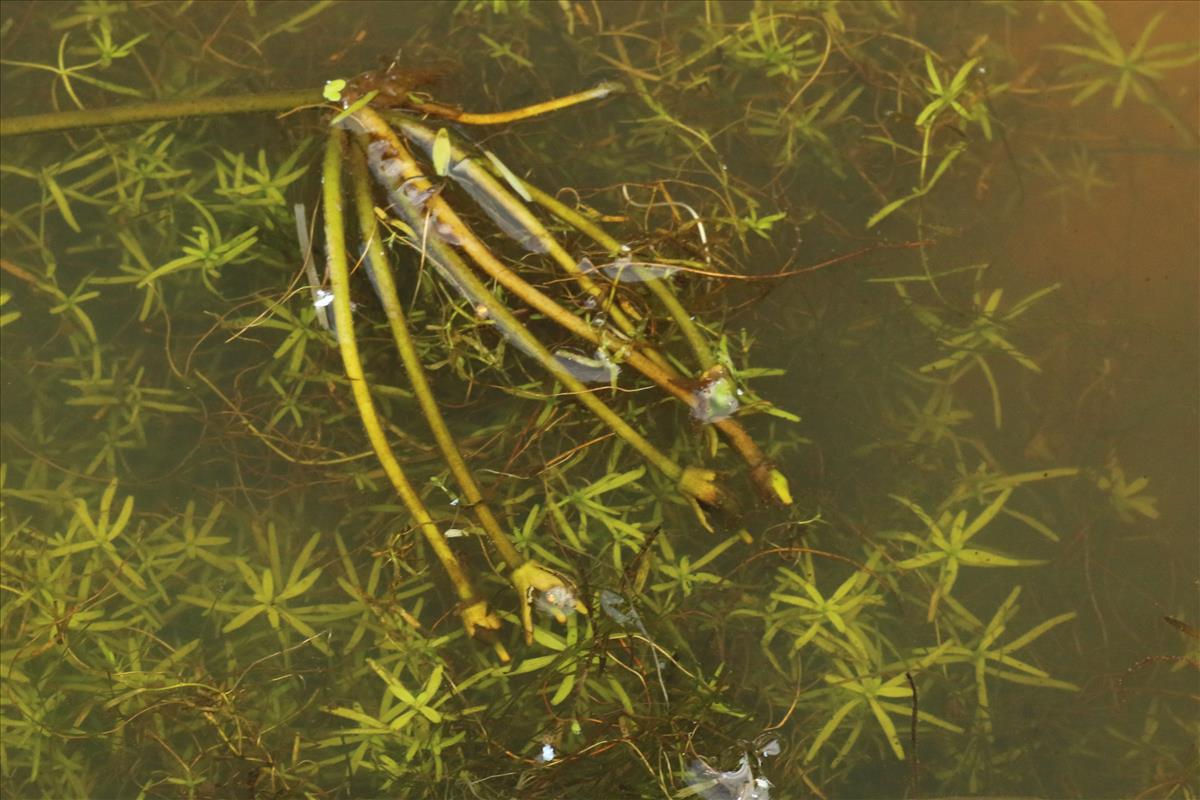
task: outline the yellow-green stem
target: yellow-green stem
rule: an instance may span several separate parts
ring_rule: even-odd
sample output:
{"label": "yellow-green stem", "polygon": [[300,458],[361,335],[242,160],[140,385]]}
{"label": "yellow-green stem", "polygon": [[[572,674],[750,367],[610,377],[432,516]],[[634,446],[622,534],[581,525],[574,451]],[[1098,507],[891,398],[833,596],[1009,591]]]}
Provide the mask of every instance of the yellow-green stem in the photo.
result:
{"label": "yellow-green stem", "polygon": [[[676,323],[699,361],[702,370],[706,370],[715,365],[715,358],[706,340],[694,322],[667,285],[658,279],[651,278],[643,282],[659,300]],[[536,187],[524,183],[532,199],[565,222],[587,235],[613,255],[621,253],[621,245],[617,240],[582,215]]]}
{"label": "yellow-green stem", "polygon": [[[235,113],[286,111],[299,106],[326,104],[320,88],[280,92],[220,97],[207,97],[154,101],[102,108],[73,110],[11,117],[0,117],[0,136],[22,135],[80,128],[98,127],[200,116],[216,116]],[[538,116],[581,103],[605,97],[624,88],[618,83],[603,83],[586,91],[506,112],[488,113],[471,113],[434,103],[413,103],[414,109],[468,124],[481,125],[500,124]]]}
{"label": "yellow-green stem", "polygon": [[[637,328],[622,308],[609,302],[609,293],[579,268],[577,260],[570,256],[554,237],[523,203],[507,189],[481,164],[475,161],[457,145],[453,145],[451,151],[452,170],[461,170],[464,178],[471,181],[507,212],[524,230],[528,231],[537,242],[580,287],[600,304],[614,324],[627,336],[634,337],[637,333]],[[388,120],[397,125],[407,138],[418,144],[431,154],[436,135],[434,131],[404,115],[395,113],[387,115]],[[666,363],[662,358],[656,358],[661,363]]]}
{"label": "yellow-green stem", "polygon": [[350,158],[354,194],[360,234],[367,245],[369,264],[397,348],[414,394],[447,464],[477,520],[511,570],[521,565],[524,561],[504,532],[491,510],[483,501],[482,493],[455,442],[439,410],[409,331],[395,286],[392,269],[378,232],[370,190],[370,181],[364,156],[358,148],[353,148]]}
{"label": "yellow-green stem", "polygon": [[[561,327],[595,345],[604,344],[601,334],[584,320],[569,311],[539,289],[530,284],[502,263],[456,214],[442,198],[433,195],[427,202],[427,206],[439,221],[450,227],[466,253],[482,270],[527,304]],[[365,109],[357,115],[360,124],[373,136],[388,143],[403,171],[403,178],[420,191],[430,186],[422,170],[396,135],[372,109]],[[639,348],[631,351],[626,357],[628,363],[653,381],[687,402],[691,400],[691,392],[682,386],[669,387],[673,380],[667,371],[671,368],[661,366],[643,354]]]}
{"label": "yellow-green stem", "polygon": [[320,89],[305,89],[296,91],[224,97],[204,97],[123,105],[105,108],[75,110],[4,118],[0,118],[0,136],[21,135],[89,127],[97,127],[200,116],[213,116],[237,113],[284,111],[300,106],[325,104]]}
{"label": "yellow-green stem", "polygon": [[324,225],[328,262],[334,299],[333,304],[338,344],[347,378],[365,431],[386,474],[447,573],[460,599],[466,603],[474,603],[477,599],[470,580],[461,564],[434,523],[419,496],[406,477],[387,440],[366,382],[358,352],[350,301],[349,270],[346,257],[342,199],[341,168],[345,136],[340,130],[333,130],[330,135],[323,163],[323,183]]}
{"label": "yellow-green stem", "polygon": [[[575,277],[579,285],[600,301],[605,301],[606,292],[580,270],[576,262],[523,203],[496,180],[484,167],[472,160],[456,145],[451,150],[452,169],[464,169],[464,176],[473,181],[533,236],[564,270]],[[791,502],[786,478],[771,465],[761,450],[736,420],[728,418],[715,423],[750,467],[752,480],[764,496],[786,505]],[[598,332],[503,266],[482,264],[483,268],[515,293],[537,299],[535,307],[574,333],[597,345],[603,342]],[[691,407],[698,401],[667,361],[653,348],[640,345],[626,357],[628,362],[662,388]],[[705,370],[712,367],[716,361],[707,342],[669,287],[660,280],[648,280],[646,284],[678,323]],[[532,198],[553,214],[587,235],[614,255],[621,251],[621,245],[598,226],[549,195],[523,181]],[[388,115],[405,135],[431,153],[435,137],[435,132],[401,114]],[[637,332],[619,308],[610,307],[610,316],[622,331],[632,337]]]}
{"label": "yellow-green stem", "polygon": [[[740,454],[751,470],[751,478],[761,494],[783,505],[790,505],[792,501],[786,477],[774,467],[739,422],[732,418],[727,418],[714,423]],[[552,214],[586,235],[613,254],[620,252],[620,243],[586,217],[535,186],[523,183],[532,199]],[[693,408],[697,401],[694,395],[681,385],[680,377],[670,366],[650,365],[638,360],[637,350],[628,358],[629,363],[661,387]],[[713,362],[711,353],[689,318],[686,326],[681,326],[686,333],[689,328],[695,331],[696,341],[692,344],[702,362],[710,366]],[[669,309],[675,308],[678,315],[687,316],[672,294],[659,281],[653,281],[665,292],[660,298]]]}
{"label": "yellow-green stem", "polygon": [[[671,479],[678,480],[683,470],[644,438],[610,409],[587,387],[571,375],[553,356],[474,275],[463,261],[446,245],[434,236],[425,241],[426,250],[432,261],[447,270],[452,281],[462,287],[474,304],[481,306],[518,348],[530,354],[584,405],[652,464]],[[422,223],[421,213],[414,207],[404,208],[406,221],[419,231]]]}
{"label": "yellow-green stem", "polygon": [[[433,234],[423,244],[434,263],[449,273],[449,278],[466,292],[473,303],[483,307],[490,317],[517,346],[532,356],[597,417],[666,476],[675,481],[684,492],[709,505],[720,505],[724,500],[723,494],[711,481],[702,479],[696,469],[685,470],[664,454],[624,421],[563,367],[545,346],[541,344],[481,282],[454,251]],[[387,156],[399,169],[395,186],[389,186],[391,201],[402,209],[408,224],[418,231],[425,229],[423,212],[414,206],[398,185],[406,181],[415,193],[423,193],[431,187],[415,160],[396,134],[373,110],[366,108],[355,113],[354,118],[371,139],[387,145]],[[514,277],[473,233],[442,198],[432,195],[426,202],[425,210],[447,227],[467,254],[486,271],[497,270],[510,278]],[[518,278],[512,290],[526,303],[539,308],[538,295],[570,320],[581,321]]]}
{"label": "yellow-green stem", "polygon": [[[563,97],[557,98],[510,111],[489,113],[451,112],[443,106],[436,106],[435,114],[452,119],[457,122],[474,125],[484,125],[503,124],[544,115],[582,103],[604,98],[614,93],[623,91],[623,85],[616,82],[604,82],[591,89]],[[414,104],[414,108],[423,111],[428,110],[420,104]]]}

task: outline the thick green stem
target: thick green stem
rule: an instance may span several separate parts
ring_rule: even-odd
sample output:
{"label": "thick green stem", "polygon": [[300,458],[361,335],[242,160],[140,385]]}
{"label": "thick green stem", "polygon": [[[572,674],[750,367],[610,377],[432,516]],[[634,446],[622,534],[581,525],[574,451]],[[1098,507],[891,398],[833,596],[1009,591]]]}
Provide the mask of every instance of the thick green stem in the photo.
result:
{"label": "thick green stem", "polygon": [[[605,98],[613,94],[624,90],[623,84],[616,82],[604,82],[591,89],[527,106],[502,112],[484,113],[475,113],[456,111],[447,114],[444,106],[434,113],[461,123],[475,125],[486,125],[505,124],[544,115],[582,103]],[[414,105],[420,111],[429,111],[425,107]]]}
{"label": "thick green stem", "polygon": [[[450,152],[451,174],[462,169],[462,178],[471,181],[494,202],[523,233],[534,240],[542,251],[546,252],[592,296],[603,302],[608,294],[578,268],[577,263],[521,201],[499,183],[482,165],[471,159],[455,145]],[[751,477],[761,494],[784,505],[790,504],[791,500],[786,478],[771,465],[761,450],[736,420],[728,418],[715,423],[751,468]],[[572,332],[599,346],[603,341],[600,333],[524,281],[502,265],[482,264],[483,268],[517,294],[535,299],[534,306]],[[693,408],[697,400],[668,362],[654,349],[640,345],[626,357],[628,362],[662,388]],[[705,339],[668,286],[660,280],[648,280],[646,284],[677,322],[705,370],[715,366],[715,358]],[[615,239],[581,215],[535,187],[522,182],[532,198],[553,214],[587,235],[614,255],[622,250]],[[435,138],[434,131],[401,114],[393,114],[388,117],[401,131],[431,154]],[[626,335],[635,336],[636,331],[627,317],[614,307],[610,307],[610,317]]]}
{"label": "thick green stem", "polygon": [[[727,438],[750,468],[752,480],[762,495],[784,505],[791,505],[792,499],[786,477],[773,466],[762,451],[736,419],[728,418],[713,423]],[[534,186],[523,183],[533,200],[560,219],[586,235],[613,254],[620,252],[621,244],[586,217]],[[714,363],[711,352],[682,307],[670,291],[657,280],[649,284],[661,290],[660,299],[676,318],[687,318],[687,324],[681,326],[686,336],[689,329],[694,331],[694,337],[688,337],[702,362],[707,367]],[[692,393],[681,387],[680,378],[669,365],[664,368],[662,377],[657,377],[630,358],[630,363],[649,378],[684,402],[694,407],[696,399]]]}
{"label": "thick green stem", "polygon": [[[685,470],[660,451],[621,418],[564,368],[545,346],[540,343],[482,283],[451,248],[434,233],[422,243],[434,264],[477,306],[482,306],[501,331],[518,347],[533,357],[587,408],[660,471],[678,484],[685,493],[709,505],[721,505],[725,499],[707,471],[690,468]],[[401,185],[415,194],[426,194],[431,185],[407,149],[387,124],[372,109],[364,109],[354,114],[355,121],[371,138],[370,148],[383,148],[372,155],[373,169],[385,175],[391,201],[401,209],[408,224],[417,232],[426,229],[424,212],[415,206]],[[467,254],[482,267],[485,263],[511,275],[441,197],[430,195],[424,208],[441,224],[447,226]],[[513,289],[524,302],[538,306],[534,293],[548,301],[569,318],[581,322],[539,292],[523,292]],[[533,289],[520,281],[528,291]]]}
{"label": "thick green stem", "polygon": [[365,431],[386,474],[444,568],[464,606],[460,613],[469,634],[474,635],[477,628],[494,629],[499,628],[499,620],[482,606],[463,567],[436,526],[416,491],[406,477],[387,440],[365,378],[358,351],[350,302],[349,269],[346,256],[342,196],[341,165],[345,137],[339,129],[331,132],[323,163],[323,183],[324,225],[338,343],[346,375]]}
{"label": "thick green stem", "polygon": [[[451,151],[452,170],[462,170],[463,177],[479,186],[521,226],[531,234],[542,248],[591,296],[601,303],[607,304],[609,293],[580,269],[577,261],[557,241],[534,215],[481,165],[456,146]],[[663,305],[681,330],[704,370],[714,367],[715,358],[707,342],[689,315],[667,285],[652,277],[644,283]],[[393,114],[388,117],[400,127],[405,136],[421,145],[430,154],[436,137],[434,131],[401,114]],[[608,304],[606,308],[612,320],[622,332],[631,337],[636,334],[636,328],[622,309]],[[614,255],[620,252],[620,245],[596,226],[592,226],[593,237]],[[646,349],[646,355],[661,365],[668,363],[655,351]],[[542,192],[537,192],[543,198],[548,197]]]}
{"label": "thick green stem", "polygon": [[133,104],[103,108],[66,111],[5,118],[0,118],[0,136],[23,135],[80,128],[99,127],[200,116],[216,116],[235,113],[284,111],[300,106],[325,104],[320,90],[306,89],[297,91],[223,97],[206,97]]}
{"label": "thick green stem", "polygon": [[[64,111],[4,118],[0,118],[0,136],[21,135],[82,128],[98,127],[200,116],[219,116],[223,114],[281,111],[308,105],[321,105],[327,103],[320,89],[302,89],[293,91],[222,97],[206,97],[156,101],[103,108]],[[620,83],[602,83],[593,89],[514,110],[494,113],[472,113],[432,103],[414,105],[417,110],[475,125],[501,124],[538,116],[585,102],[606,97],[623,89]]]}
{"label": "thick green stem", "polygon": [[[452,145],[450,175],[472,184],[493,203],[536,244],[537,251],[549,254],[563,271],[572,277],[576,283],[604,309],[613,323],[628,337],[637,335],[637,327],[623,309],[611,303],[608,291],[580,269],[577,260],[566,251],[533,213],[480,163],[473,159],[457,145]],[[436,135],[433,130],[402,114],[395,113],[387,115],[388,120],[397,125],[407,138],[419,144],[428,154],[432,153]],[[667,363],[659,357],[660,363]]]}
{"label": "thick green stem", "polygon": [[413,392],[447,464],[460,487],[469,506],[487,535],[510,569],[515,569],[525,561],[509,540],[491,510],[483,501],[482,493],[454,440],[440,412],[409,331],[394,282],[392,269],[378,232],[370,190],[370,181],[366,163],[361,151],[354,148],[350,158],[353,189],[361,238],[367,245],[369,267]]}
{"label": "thick green stem", "polygon": [[[453,229],[464,250],[481,269],[528,305],[571,333],[597,346],[611,346],[612,342],[606,341],[601,332],[562,306],[535,286],[531,285],[501,262],[440,197],[435,196],[428,199],[428,207],[435,212],[436,218]],[[395,182],[410,181],[410,187],[429,187],[423,172],[395,134],[374,112],[362,114],[359,121],[373,136],[387,142],[397,155],[393,156],[402,171]],[[645,355],[636,344],[625,356],[628,363],[656,383],[687,402],[691,399],[691,391],[680,385],[670,385],[679,378],[666,368]]]}
{"label": "thick green stem", "polygon": [[[679,327],[699,361],[702,371],[715,366],[715,359],[711,349],[691,317],[666,285],[655,277],[643,282],[659,300]],[[616,255],[622,251],[621,245],[616,239],[575,211],[543,191],[526,183],[525,185],[533,200],[561,219],[591,238],[611,254]]]}

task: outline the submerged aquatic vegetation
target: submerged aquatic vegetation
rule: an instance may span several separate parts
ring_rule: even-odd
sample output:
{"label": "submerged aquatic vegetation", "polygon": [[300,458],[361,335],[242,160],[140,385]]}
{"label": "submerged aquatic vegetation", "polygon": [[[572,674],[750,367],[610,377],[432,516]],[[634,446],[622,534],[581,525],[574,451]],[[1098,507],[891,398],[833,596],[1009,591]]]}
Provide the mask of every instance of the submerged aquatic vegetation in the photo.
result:
{"label": "submerged aquatic vegetation", "polygon": [[[1113,692],[1137,706],[1141,732],[1114,721],[1088,735],[1054,729],[1078,751],[1061,771],[1035,767],[1036,746],[1015,734],[1031,706],[1045,726],[1104,707],[1084,617],[1104,622],[1118,604],[1091,591],[1091,531],[1140,539],[1161,518],[1159,475],[1141,475],[1116,447],[1063,446],[1013,448],[1061,364],[1048,333],[1065,311],[1057,282],[1022,286],[1010,264],[983,264],[959,195],[990,183],[1012,203],[1034,176],[1066,175],[1104,149],[1046,137],[1029,149],[1008,146],[1026,117],[1037,123],[1107,87],[1170,108],[1154,83],[1191,56],[1183,45],[1149,45],[1154,20],[1111,76],[1113,33],[1091,3],[1044,6],[1097,43],[1040,50],[1080,64],[1034,86],[988,35],[1006,6],[954,7],[962,26],[932,25],[919,7],[878,4],[672,4],[653,20],[631,5],[479,2],[417,6],[402,41],[382,40],[383,17],[354,27],[321,3],[163,6],[81,3],[56,21],[31,10],[0,29],[3,45],[3,455],[0,473],[0,779],[11,796],[766,797],[988,792],[1085,795],[1101,787],[1186,786],[1198,758],[1171,752],[1189,723],[1135,681],[1182,681],[1195,659],[1148,655]],[[1116,392],[1090,375],[1072,403]],[[236,96],[260,78],[297,91]],[[1088,166],[1079,191],[1105,189]],[[1030,192],[1072,202],[1059,184]]]}

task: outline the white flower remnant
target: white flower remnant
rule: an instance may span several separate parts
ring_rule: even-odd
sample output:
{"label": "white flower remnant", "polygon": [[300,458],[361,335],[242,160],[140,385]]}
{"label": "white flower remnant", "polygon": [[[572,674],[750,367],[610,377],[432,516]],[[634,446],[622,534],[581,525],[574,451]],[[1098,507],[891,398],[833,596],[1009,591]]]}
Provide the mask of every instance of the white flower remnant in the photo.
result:
{"label": "white flower remnant", "polygon": [[312,305],[317,309],[322,309],[331,305],[334,299],[334,295],[331,291],[318,287],[315,291],[315,298]]}

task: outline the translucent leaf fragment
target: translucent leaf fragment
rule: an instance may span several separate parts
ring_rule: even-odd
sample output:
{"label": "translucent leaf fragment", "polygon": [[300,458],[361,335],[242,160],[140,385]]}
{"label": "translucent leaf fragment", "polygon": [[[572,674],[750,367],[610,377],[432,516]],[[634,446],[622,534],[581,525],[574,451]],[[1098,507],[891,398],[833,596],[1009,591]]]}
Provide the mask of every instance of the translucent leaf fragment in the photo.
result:
{"label": "translucent leaf fragment", "polygon": [[423,209],[427,201],[433,196],[438,193],[438,187],[434,186],[429,186],[423,190],[418,188],[412,178],[401,185],[401,190],[411,203],[419,209]]}
{"label": "translucent leaf fragment", "polygon": [[398,159],[394,157],[390,145],[382,139],[375,139],[368,144],[367,151],[368,163],[372,173],[378,181],[386,187],[389,192],[395,191],[396,187],[405,182],[403,167]]}
{"label": "translucent leaf fragment", "polygon": [[720,771],[713,768],[701,759],[693,760],[686,777],[688,784],[696,789],[696,793],[707,800],[769,800],[771,783],[764,778],[753,776],[748,757],[743,755],[736,770],[730,771]]}
{"label": "translucent leaf fragment", "polygon": [[636,629],[651,645],[651,655],[654,663],[659,684],[663,695],[664,701],[669,703],[669,696],[662,675],[662,666],[658,656],[656,647],[652,642],[640,615],[627,598],[609,589],[602,589],[599,594],[600,606],[606,615],[623,627]]}
{"label": "translucent leaf fragment", "polygon": [[626,599],[619,594],[609,589],[602,589],[599,594],[600,605],[605,614],[620,625],[625,626],[633,626],[640,631],[644,630],[642,622],[639,614]]}
{"label": "translucent leaf fragment", "polygon": [[[468,193],[479,207],[496,225],[505,234],[517,242],[527,251],[540,254],[548,252],[548,245],[541,235],[529,228],[520,218],[521,212],[528,213],[511,194],[507,199],[501,194],[496,194],[503,189],[477,164],[468,159],[463,159],[454,164],[449,171],[449,176]],[[504,176],[515,189],[519,182],[515,175],[510,177]]]}
{"label": "translucent leaf fragment", "polygon": [[611,95],[611,94],[623,92],[626,87],[618,81],[612,80],[605,81],[597,85],[593,91],[594,95],[597,99],[602,99]]}
{"label": "translucent leaf fragment", "polygon": [[738,411],[740,406],[735,385],[725,369],[719,366],[706,372],[701,378],[701,385],[693,394],[691,413],[694,418],[704,424],[719,422],[728,418]]}
{"label": "translucent leaf fragment", "polygon": [[434,222],[432,227],[440,239],[450,245],[456,247],[462,247],[462,242],[452,226],[439,219]]}
{"label": "translucent leaf fragment", "polygon": [[616,378],[620,371],[620,367],[610,359],[602,349],[597,350],[593,359],[570,350],[561,349],[554,352],[554,356],[557,362],[576,379],[584,383],[599,384],[611,384]]}
{"label": "translucent leaf fragment", "polygon": [[634,261],[625,256],[612,262],[596,266],[587,258],[582,259],[578,265],[581,272],[585,273],[598,271],[614,281],[625,283],[637,283],[667,278],[680,270],[681,266],[652,262],[642,262]]}
{"label": "translucent leaf fragment", "polygon": [[496,155],[489,150],[483,150],[485,155],[513,190],[526,202],[532,202],[532,198],[524,184]]}

